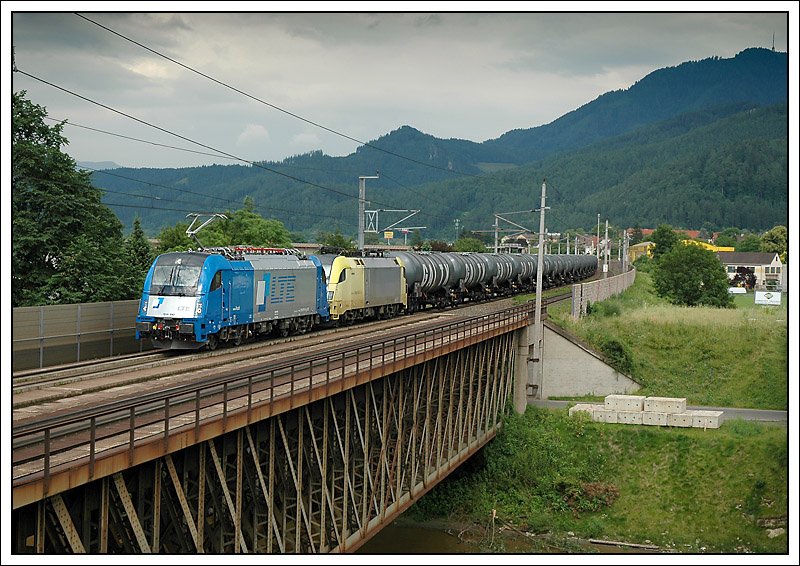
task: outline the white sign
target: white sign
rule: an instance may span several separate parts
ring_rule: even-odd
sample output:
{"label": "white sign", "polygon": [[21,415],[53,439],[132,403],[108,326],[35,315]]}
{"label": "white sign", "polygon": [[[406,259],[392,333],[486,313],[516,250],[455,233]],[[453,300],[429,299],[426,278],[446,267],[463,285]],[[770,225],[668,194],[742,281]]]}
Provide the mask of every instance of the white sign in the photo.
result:
{"label": "white sign", "polygon": [[608,264],[603,263],[603,273],[607,273],[608,271]]}
{"label": "white sign", "polygon": [[742,287],[729,287],[728,290],[729,294],[746,294],[746,289]]}
{"label": "white sign", "polygon": [[151,295],[149,299],[146,315],[161,318],[190,318],[194,316],[196,301],[194,296],[187,297],[169,296],[155,296]]}
{"label": "white sign", "polygon": [[755,291],[755,304],[768,305],[781,305],[781,293],[777,291]]}

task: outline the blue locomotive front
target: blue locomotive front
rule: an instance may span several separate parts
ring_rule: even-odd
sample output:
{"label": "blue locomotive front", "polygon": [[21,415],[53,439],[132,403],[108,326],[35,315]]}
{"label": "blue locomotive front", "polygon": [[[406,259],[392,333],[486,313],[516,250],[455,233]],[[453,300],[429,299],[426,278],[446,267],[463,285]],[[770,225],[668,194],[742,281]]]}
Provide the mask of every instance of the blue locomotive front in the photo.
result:
{"label": "blue locomotive front", "polygon": [[263,248],[223,248],[218,251],[212,250],[166,253],[157,257],[146,277],[136,325],[136,339],[149,338],[157,349],[196,349],[206,346],[213,351],[220,342],[231,342],[235,345],[258,335],[276,332],[284,336],[293,333],[303,333],[328,317],[328,307],[325,295],[326,282],[322,266],[314,256],[308,258],[290,250]]}

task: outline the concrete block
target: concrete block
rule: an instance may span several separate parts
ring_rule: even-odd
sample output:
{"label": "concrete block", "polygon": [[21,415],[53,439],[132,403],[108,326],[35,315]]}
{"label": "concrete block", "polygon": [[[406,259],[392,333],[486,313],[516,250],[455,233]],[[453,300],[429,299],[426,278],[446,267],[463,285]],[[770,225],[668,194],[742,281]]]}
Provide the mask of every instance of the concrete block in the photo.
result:
{"label": "concrete block", "polygon": [[588,414],[590,419],[593,418],[594,405],[586,403],[579,403],[568,409],[569,416],[573,416],[575,414],[580,412]]}
{"label": "concrete block", "polygon": [[594,409],[593,414],[593,420],[597,422],[612,423],[617,423],[617,411],[613,411],[602,408]]}
{"label": "concrete block", "polygon": [[692,426],[698,428],[719,428],[723,411],[696,410],[692,412]]}
{"label": "concrete block", "polygon": [[667,426],[668,423],[667,413],[652,412],[646,411],[642,411],[642,425]]}
{"label": "concrete block", "polygon": [[608,410],[625,411],[642,411],[645,398],[644,396],[622,395],[615,394],[606,396],[605,399],[604,408]]}
{"label": "concrete block", "polygon": [[685,412],[681,413],[667,413],[667,422],[668,426],[681,427],[692,427],[693,423],[693,417],[691,412]]}
{"label": "concrete block", "polygon": [[623,424],[643,424],[643,411],[617,411],[617,422]]}
{"label": "concrete block", "polygon": [[680,398],[652,397],[646,397],[644,401],[644,411],[658,412],[663,413],[686,413],[686,398]]}

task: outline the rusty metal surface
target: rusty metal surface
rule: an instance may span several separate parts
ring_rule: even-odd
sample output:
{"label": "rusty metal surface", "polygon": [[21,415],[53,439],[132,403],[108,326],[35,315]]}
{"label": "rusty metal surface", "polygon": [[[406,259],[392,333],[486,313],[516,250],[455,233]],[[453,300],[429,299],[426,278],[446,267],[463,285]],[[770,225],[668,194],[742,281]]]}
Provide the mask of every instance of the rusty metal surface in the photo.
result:
{"label": "rusty metal surface", "polygon": [[[116,457],[123,469],[108,476],[107,459],[97,458],[94,479],[77,478],[73,487],[12,511],[12,540],[32,542],[29,546],[18,542],[17,552],[67,553],[77,551],[139,554],[148,550],[166,553],[224,553],[247,552],[313,553],[352,552],[489,441],[499,429],[510,392],[513,373],[513,341],[510,332],[481,340],[466,334],[451,344],[475,340],[472,344],[444,352],[451,342],[436,343],[440,356],[418,346],[416,363],[380,377],[359,376],[354,364],[361,363],[363,372],[370,372],[368,359],[353,360],[349,386],[330,383],[328,395],[294,406],[289,395],[282,411],[269,410],[260,418],[248,422],[245,408],[219,419],[197,428],[190,422],[166,439],[156,431],[151,440],[152,457],[143,458],[136,445],[131,464],[127,447],[122,445]],[[51,478],[55,486],[60,474],[53,473]],[[109,480],[117,487],[108,490]]]}
{"label": "rusty metal surface", "polygon": [[[78,411],[66,408],[51,415],[14,419],[13,498],[15,508],[89,480],[116,472],[245,425],[280,413],[522,327],[528,323],[531,305],[521,305],[497,313],[439,324],[432,329],[405,336],[333,350],[322,357],[306,360],[300,354],[296,361],[266,363],[243,370],[222,369],[208,379],[94,406]],[[46,451],[41,442],[44,435],[50,435],[50,445]]]}

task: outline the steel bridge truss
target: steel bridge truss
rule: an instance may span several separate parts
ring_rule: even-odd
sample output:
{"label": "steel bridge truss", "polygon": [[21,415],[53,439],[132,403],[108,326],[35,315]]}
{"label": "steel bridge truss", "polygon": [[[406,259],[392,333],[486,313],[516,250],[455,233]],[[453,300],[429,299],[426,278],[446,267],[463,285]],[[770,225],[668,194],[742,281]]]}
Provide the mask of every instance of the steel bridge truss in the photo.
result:
{"label": "steel bridge truss", "polygon": [[510,404],[513,370],[513,333],[506,333],[266,419],[49,497],[13,511],[12,543],[18,552],[61,553],[315,553],[348,552],[356,549],[494,437]]}

